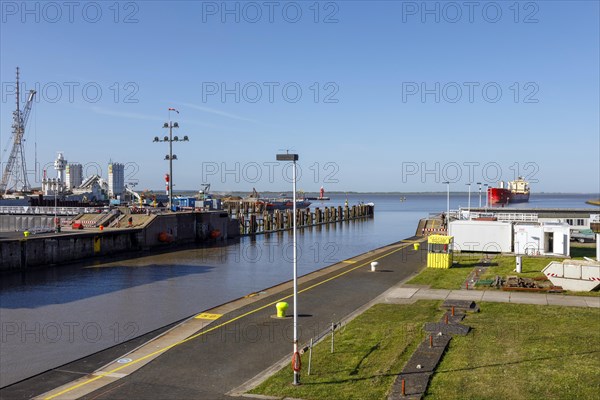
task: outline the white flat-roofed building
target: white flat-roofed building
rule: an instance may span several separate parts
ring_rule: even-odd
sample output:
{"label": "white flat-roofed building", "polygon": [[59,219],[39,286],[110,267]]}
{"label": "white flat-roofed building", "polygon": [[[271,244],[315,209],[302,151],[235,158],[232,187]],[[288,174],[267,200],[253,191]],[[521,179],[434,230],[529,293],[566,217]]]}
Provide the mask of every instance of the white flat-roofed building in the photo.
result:
{"label": "white flat-roofed building", "polygon": [[115,198],[122,195],[125,189],[124,164],[120,163],[114,163],[110,162],[108,166],[108,190],[110,198]]}
{"label": "white flat-roofed building", "polygon": [[66,186],[68,190],[72,190],[77,187],[81,185],[83,181],[83,168],[81,164],[77,163],[69,163],[66,167]]}

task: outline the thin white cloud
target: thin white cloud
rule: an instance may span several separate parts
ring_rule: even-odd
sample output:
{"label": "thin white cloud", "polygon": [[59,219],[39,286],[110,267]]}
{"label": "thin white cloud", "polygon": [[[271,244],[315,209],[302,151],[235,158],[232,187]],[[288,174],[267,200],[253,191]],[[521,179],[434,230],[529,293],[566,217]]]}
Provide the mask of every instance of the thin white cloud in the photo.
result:
{"label": "thin white cloud", "polygon": [[142,114],[138,113],[124,112],[106,109],[101,107],[94,106],[90,108],[94,113],[116,117],[145,120],[160,121],[164,119],[157,116]]}
{"label": "thin white cloud", "polygon": [[[95,106],[91,108],[94,113],[116,117],[135,119],[144,120],[155,121],[159,121],[163,122],[167,120],[166,118],[162,118],[158,116],[154,116],[145,114],[126,112],[117,111]],[[216,125],[198,121],[194,120],[185,120],[185,124],[189,124],[214,129],[222,129],[221,127]]]}
{"label": "thin white cloud", "polygon": [[189,103],[176,103],[186,107],[187,107],[204,112],[209,113],[231,119],[255,123],[260,123],[258,121],[240,116],[219,110],[207,107],[197,105]]}

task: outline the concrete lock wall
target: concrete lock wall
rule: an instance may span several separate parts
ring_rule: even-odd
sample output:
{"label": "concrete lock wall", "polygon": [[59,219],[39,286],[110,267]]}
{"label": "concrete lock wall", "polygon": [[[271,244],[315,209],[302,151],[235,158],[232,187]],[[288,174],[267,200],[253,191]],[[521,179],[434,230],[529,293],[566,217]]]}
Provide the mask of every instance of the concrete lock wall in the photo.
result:
{"label": "concrete lock wall", "polygon": [[[179,244],[190,243],[207,240],[221,240],[234,237],[239,235],[238,222],[230,220],[226,212],[215,211],[203,213],[192,212],[162,215],[158,215],[145,227],[141,229],[99,230],[96,229],[72,234],[64,233],[56,235],[24,238],[0,241],[0,270],[20,269],[30,267],[64,263],[98,256]],[[162,232],[163,241],[159,240]],[[166,242],[164,234],[168,234]]]}
{"label": "concrete lock wall", "polygon": [[141,249],[136,231],[122,232],[111,232],[68,235],[58,235],[47,237],[30,237],[26,239],[0,241],[0,255],[1,261],[0,270],[19,269],[36,266],[45,266],[73,261],[127,251]]}

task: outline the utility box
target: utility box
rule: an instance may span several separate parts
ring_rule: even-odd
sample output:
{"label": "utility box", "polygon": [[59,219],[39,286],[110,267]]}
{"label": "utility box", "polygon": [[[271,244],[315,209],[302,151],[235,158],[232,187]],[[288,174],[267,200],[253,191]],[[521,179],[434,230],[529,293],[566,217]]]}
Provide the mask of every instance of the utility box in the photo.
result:
{"label": "utility box", "polygon": [[516,223],[514,226],[514,253],[520,255],[542,255],[551,254],[565,256],[570,256],[570,248],[569,244],[570,238],[570,229],[568,225],[564,223],[556,223],[547,222],[543,223]]}
{"label": "utility box", "polygon": [[440,235],[432,235],[428,237],[428,244],[427,267],[430,268],[442,268],[446,269],[450,268],[453,262],[453,250],[452,250],[454,238],[452,236]]}

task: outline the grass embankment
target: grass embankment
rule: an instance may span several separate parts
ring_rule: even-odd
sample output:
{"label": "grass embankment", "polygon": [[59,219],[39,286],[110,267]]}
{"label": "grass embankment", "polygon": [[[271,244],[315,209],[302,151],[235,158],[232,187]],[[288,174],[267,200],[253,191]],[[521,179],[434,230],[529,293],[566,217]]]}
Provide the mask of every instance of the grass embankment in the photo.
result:
{"label": "grass embankment", "polygon": [[[600,310],[579,308],[495,303],[481,303],[481,313],[467,315],[464,323],[474,328],[466,337],[455,337],[432,379],[426,399],[581,399],[596,399],[600,386],[600,350],[596,349],[600,338]],[[306,376],[308,358],[305,353],[301,387],[291,386],[292,372],[288,366],[251,392],[253,393],[309,399],[385,399],[394,379],[424,336],[421,330],[423,322],[440,319],[439,302],[420,301],[412,305],[377,305],[358,317],[336,336],[336,352],[330,355],[328,339],[317,345],[313,352],[312,375]]]}
{"label": "grass embankment", "polygon": [[427,399],[596,399],[600,390],[600,351],[597,347],[600,337],[600,310],[563,307],[515,304],[483,303],[481,313],[467,316],[465,323],[474,329],[467,337],[454,337],[448,350],[438,367],[429,387]]}
{"label": "grass embankment", "polygon": [[[488,267],[486,271],[481,275],[479,279],[494,279],[497,275],[505,278],[510,275],[526,278],[545,278],[541,271],[552,261],[561,261],[563,258],[543,257],[522,257],[522,273],[516,274],[515,256],[489,255],[485,256],[477,253],[456,253],[454,257],[455,264],[449,269],[425,268],[422,272],[406,283],[416,285],[427,285],[434,289],[458,290],[476,266]],[[583,244],[573,243],[570,250],[572,259],[582,259],[586,257],[595,258],[596,250],[592,244]],[[592,292],[568,292],[566,294],[600,296],[600,291],[596,290]],[[485,257],[488,262],[481,262]]]}
{"label": "grass embankment", "polygon": [[440,301],[421,301],[413,305],[400,305],[378,304],[359,316],[335,335],[335,352],[331,355],[329,337],[313,348],[311,375],[306,375],[308,364],[308,353],[302,357],[303,364],[301,380],[302,385],[295,387],[291,385],[292,376],[290,367],[286,367],[255,389],[252,393],[308,399],[383,399],[397,375],[424,337],[423,326],[425,322],[439,320],[443,313],[438,309]]}

